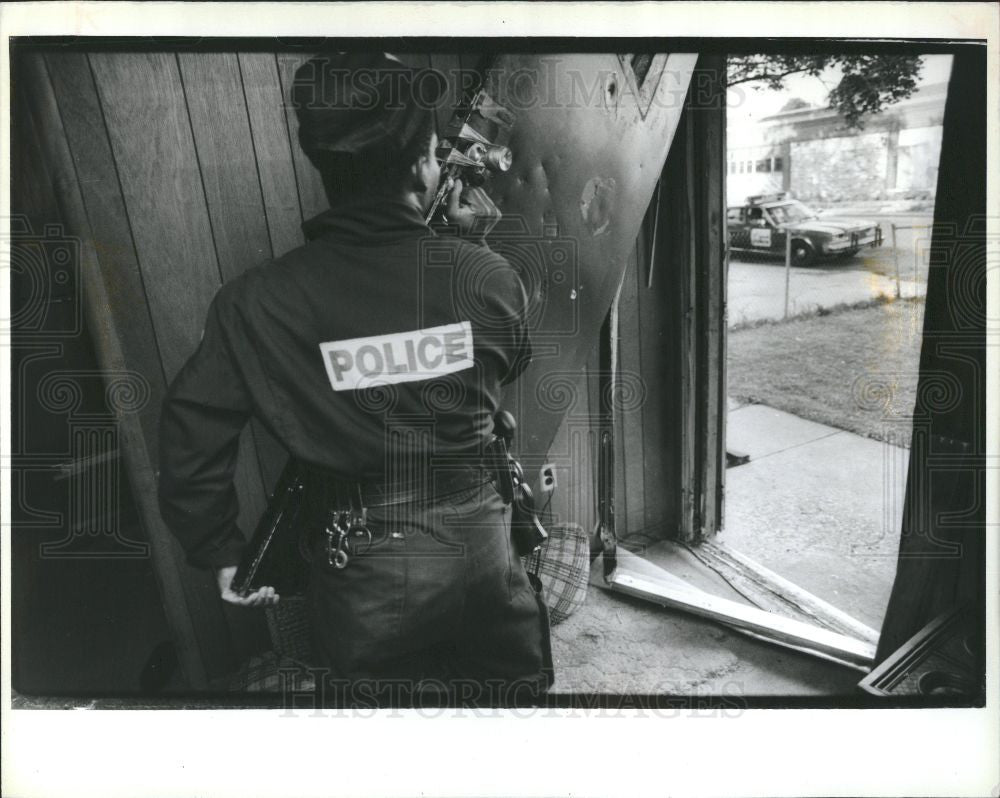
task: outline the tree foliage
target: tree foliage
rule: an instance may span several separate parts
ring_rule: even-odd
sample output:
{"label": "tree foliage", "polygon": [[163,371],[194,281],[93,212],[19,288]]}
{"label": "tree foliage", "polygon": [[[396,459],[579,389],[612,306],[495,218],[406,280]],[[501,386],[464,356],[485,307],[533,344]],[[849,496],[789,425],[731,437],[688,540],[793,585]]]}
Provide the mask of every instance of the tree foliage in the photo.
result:
{"label": "tree foliage", "polygon": [[922,64],[920,56],[877,55],[741,55],[730,57],[728,63],[728,85],[757,84],[754,88],[780,90],[788,76],[798,74],[818,77],[831,68],[837,68],[841,74],[840,82],[830,90],[828,98],[829,106],[837,110],[851,128],[863,128],[865,116],[880,112],[890,105],[911,96],[916,87]]}

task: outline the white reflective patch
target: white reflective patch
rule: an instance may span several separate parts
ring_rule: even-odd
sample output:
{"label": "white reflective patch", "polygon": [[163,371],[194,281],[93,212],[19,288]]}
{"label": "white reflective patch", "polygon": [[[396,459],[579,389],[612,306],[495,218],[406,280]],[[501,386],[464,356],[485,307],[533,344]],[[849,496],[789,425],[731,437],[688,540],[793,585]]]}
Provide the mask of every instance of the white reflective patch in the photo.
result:
{"label": "white reflective patch", "polygon": [[771,234],[771,229],[767,228],[761,229],[752,229],[750,232],[751,246],[770,247],[772,243]]}
{"label": "white reflective patch", "polygon": [[381,385],[424,380],[442,376],[473,367],[473,338],[471,324],[467,321],[432,328],[323,343],[319,345],[330,382],[334,391],[353,390]]}

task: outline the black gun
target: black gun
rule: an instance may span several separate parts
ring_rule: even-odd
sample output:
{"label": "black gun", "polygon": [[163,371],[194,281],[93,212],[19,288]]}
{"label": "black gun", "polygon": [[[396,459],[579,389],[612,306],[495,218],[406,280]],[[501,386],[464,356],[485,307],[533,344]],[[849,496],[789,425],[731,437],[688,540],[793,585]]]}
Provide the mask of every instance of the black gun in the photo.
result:
{"label": "black gun", "polygon": [[304,482],[297,462],[290,458],[283,469],[273,493],[269,498],[267,506],[259,521],[243,558],[231,583],[232,590],[242,597],[265,585],[274,587],[281,596],[289,596],[304,593],[308,577],[308,560],[307,541],[298,521],[302,513]]}

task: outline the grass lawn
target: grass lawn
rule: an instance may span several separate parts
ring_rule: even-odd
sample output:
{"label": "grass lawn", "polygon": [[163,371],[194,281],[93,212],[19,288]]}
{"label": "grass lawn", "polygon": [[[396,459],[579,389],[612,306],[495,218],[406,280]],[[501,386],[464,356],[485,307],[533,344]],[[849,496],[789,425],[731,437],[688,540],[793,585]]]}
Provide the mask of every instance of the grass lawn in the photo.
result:
{"label": "grass lawn", "polygon": [[761,403],[812,420],[868,437],[909,446],[911,419],[916,393],[924,304],[922,299],[893,302],[733,330],[729,333],[728,395],[740,402]]}

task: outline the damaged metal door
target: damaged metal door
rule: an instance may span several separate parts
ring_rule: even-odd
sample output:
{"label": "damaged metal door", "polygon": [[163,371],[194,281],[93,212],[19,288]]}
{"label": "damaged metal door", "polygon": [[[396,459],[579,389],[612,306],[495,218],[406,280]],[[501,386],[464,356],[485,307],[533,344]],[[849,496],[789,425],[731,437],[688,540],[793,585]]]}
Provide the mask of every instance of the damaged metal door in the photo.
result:
{"label": "damaged metal door", "polygon": [[697,56],[693,54],[509,54],[496,57],[484,76],[483,86],[494,100],[517,116],[509,143],[514,156],[512,169],[496,178],[490,192],[505,217],[489,241],[522,273],[529,295],[533,362],[504,399],[520,421],[517,448],[527,465],[545,456],[567,412],[578,402],[574,381],[595,343],[628,261],[680,119]]}

